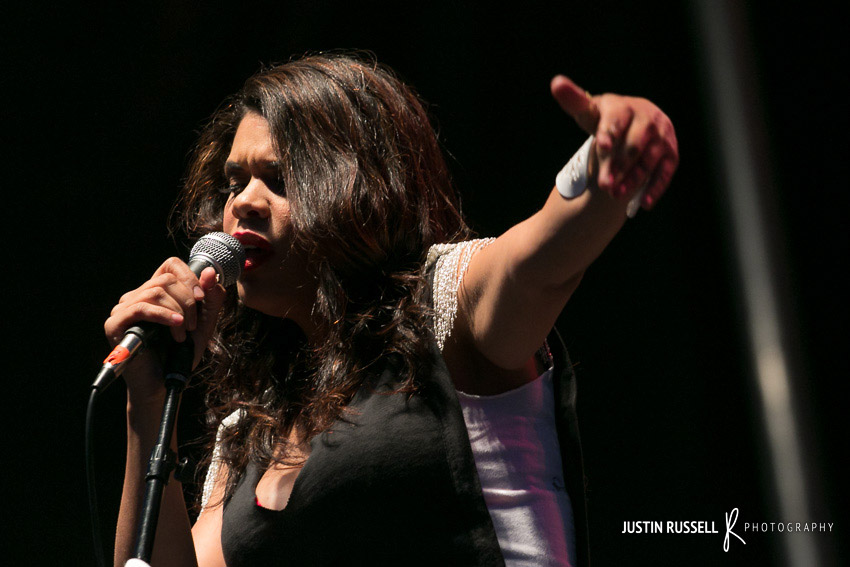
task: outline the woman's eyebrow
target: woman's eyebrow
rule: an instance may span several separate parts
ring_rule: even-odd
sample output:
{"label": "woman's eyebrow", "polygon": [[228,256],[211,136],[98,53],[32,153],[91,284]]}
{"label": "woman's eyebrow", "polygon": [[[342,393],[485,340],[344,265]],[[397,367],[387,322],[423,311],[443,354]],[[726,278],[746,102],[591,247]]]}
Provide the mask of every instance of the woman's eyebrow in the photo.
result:
{"label": "woman's eyebrow", "polygon": [[[244,171],[244,169],[239,163],[232,161],[227,161],[224,166],[224,171],[225,175],[228,175]],[[271,170],[278,171],[281,166],[281,162],[276,160],[263,163],[262,168],[266,170]]]}

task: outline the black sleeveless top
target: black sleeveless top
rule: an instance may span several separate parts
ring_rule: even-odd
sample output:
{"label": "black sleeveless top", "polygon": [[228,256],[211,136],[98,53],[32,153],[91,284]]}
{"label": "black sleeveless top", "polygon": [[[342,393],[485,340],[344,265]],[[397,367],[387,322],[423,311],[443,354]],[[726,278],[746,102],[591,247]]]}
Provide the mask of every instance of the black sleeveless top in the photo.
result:
{"label": "black sleeveless top", "polygon": [[[255,489],[263,472],[250,465],[223,511],[222,544],[228,567],[361,565],[498,566],[504,563],[492,523],[484,501],[460,405],[444,362],[435,344],[427,380],[415,395],[396,391],[394,366],[388,362],[383,371],[366,381],[350,404],[353,410],[331,428],[311,441],[311,454],[296,479],[287,507],[280,511],[264,509],[256,504]],[[565,476],[574,514],[578,563],[588,565],[584,480],[575,410],[575,382],[571,366],[559,337],[553,332],[549,339],[555,365],[556,420]]]}

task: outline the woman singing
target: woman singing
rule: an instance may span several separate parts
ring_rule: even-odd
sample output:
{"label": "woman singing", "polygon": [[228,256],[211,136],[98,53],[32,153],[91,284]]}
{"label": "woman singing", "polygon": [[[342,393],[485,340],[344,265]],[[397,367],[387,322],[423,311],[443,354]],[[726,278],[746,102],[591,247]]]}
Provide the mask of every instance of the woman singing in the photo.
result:
{"label": "woman singing", "polygon": [[[554,98],[592,136],[565,168],[541,210],[497,238],[474,240],[464,221],[433,129],[418,97],[385,67],[348,55],[316,55],[261,71],[218,111],[199,138],[180,203],[181,219],[191,236],[223,230],[242,242],[248,256],[236,289],[224,290],[210,268],[196,278],[180,259],[168,259],[143,286],[124,295],[105,323],[107,337],[115,345],[127,328],[143,320],[166,325],[177,342],[191,335],[207,390],[208,418],[214,430],[200,514],[192,527],[178,482],[170,482],[164,495],[153,560],[156,566],[363,565],[474,565],[559,566],[588,564],[582,464],[574,404],[575,377],[553,325],[587,268],[624,224],[630,202],[650,210],[668,186],[679,159],[671,121],[648,100],[612,95],[591,96],[560,75],[550,84]],[[156,433],[165,392],[159,358],[149,351],[125,370],[128,396],[128,457],[116,544],[116,566],[130,556],[144,489],[144,471]]]}

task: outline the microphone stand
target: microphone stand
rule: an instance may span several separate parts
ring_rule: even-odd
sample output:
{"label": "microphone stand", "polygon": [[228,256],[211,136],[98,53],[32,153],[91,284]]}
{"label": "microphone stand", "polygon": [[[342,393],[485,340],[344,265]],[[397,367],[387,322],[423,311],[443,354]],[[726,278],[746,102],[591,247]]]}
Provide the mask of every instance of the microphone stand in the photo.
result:
{"label": "microphone stand", "polygon": [[166,396],[156,443],[152,451],[145,478],[146,488],[138,526],[136,547],[133,557],[125,563],[125,567],[149,567],[163,493],[172,472],[177,466],[176,457],[170,446],[181,395],[187,383],[191,372],[194,353],[194,344],[190,337],[181,343],[171,343],[165,364],[165,376]]}

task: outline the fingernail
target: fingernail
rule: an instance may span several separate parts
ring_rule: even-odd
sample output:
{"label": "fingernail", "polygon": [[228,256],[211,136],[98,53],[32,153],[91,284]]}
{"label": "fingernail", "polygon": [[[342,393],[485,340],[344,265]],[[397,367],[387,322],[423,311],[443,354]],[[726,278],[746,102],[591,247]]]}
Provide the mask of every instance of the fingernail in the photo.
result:
{"label": "fingernail", "polygon": [[204,293],[203,289],[199,286],[194,286],[193,291],[195,300],[201,300],[203,299],[205,294]]}
{"label": "fingernail", "polygon": [[178,314],[174,313],[176,314],[172,314],[171,318],[173,323],[177,325],[182,324],[183,320],[183,316],[180,314]]}

